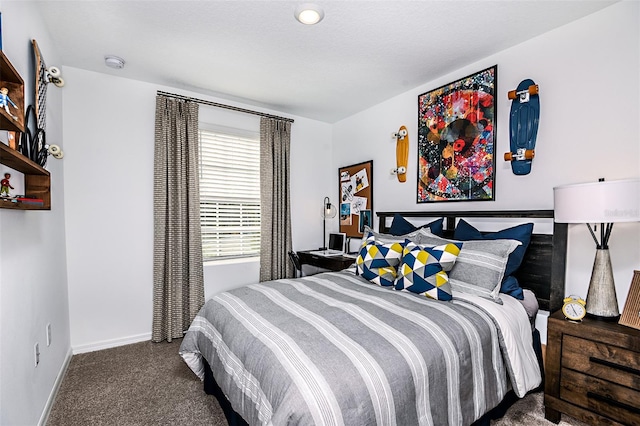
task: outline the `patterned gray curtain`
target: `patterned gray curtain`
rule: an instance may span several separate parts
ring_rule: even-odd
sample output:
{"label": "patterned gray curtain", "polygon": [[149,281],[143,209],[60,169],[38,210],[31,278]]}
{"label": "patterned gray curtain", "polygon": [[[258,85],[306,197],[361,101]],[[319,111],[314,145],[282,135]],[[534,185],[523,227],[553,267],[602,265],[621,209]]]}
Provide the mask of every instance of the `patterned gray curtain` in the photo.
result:
{"label": "patterned gray curtain", "polygon": [[263,117],[260,122],[261,202],[261,240],[260,263],[260,282],[294,276],[294,270],[287,253],[292,249],[291,235],[290,204],[289,188],[290,184],[290,137],[291,123],[283,120]]}
{"label": "patterned gray curtain", "polygon": [[154,177],[154,276],[152,341],[157,342],[181,338],[199,310],[204,305],[204,292],[199,197],[198,124],[198,104],[158,95],[156,99]]}

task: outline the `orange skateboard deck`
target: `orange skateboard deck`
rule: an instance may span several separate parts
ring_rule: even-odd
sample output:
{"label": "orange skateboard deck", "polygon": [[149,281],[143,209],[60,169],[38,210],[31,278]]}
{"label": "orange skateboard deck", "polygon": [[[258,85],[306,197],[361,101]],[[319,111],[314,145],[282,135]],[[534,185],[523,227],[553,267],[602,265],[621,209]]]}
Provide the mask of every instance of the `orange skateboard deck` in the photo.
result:
{"label": "orange skateboard deck", "polygon": [[397,167],[393,171],[397,176],[399,182],[406,182],[406,175],[408,159],[409,147],[409,138],[407,129],[405,126],[401,126],[398,132],[393,134],[397,141],[396,150]]}

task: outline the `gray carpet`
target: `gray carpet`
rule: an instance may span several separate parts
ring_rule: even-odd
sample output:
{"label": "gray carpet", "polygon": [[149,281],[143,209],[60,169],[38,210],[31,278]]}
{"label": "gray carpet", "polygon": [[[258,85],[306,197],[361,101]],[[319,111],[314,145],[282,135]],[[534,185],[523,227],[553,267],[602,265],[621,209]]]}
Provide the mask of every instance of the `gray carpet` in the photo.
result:
{"label": "gray carpet", "polygon": [[[177,354],[181,339],[170,343],[156,343],[145,342],[73,356],[53,405],[47,426],[154,425],[227,425],[222,411],[213,397],[204,394],[202,384]],[[554,424],[545,420],[542,404],[542,392],[527,396],[512,406],[504,417],[491,425],[502,426],[515,425],[536,426],[540,425],[549,426]],[[580,422],[564,416],[560,426],[583,426]]]}

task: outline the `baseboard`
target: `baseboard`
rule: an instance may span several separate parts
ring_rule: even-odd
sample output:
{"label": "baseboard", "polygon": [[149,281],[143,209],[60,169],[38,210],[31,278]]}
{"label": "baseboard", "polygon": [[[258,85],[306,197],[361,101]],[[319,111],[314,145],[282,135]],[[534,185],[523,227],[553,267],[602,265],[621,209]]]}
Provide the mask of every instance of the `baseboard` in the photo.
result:
{"label": "baseboard", "polygon": [[73,353],[74,355],[84,353],[116,347],[151,340],[151,332],[142,334],[115,339],[96,342],[91,343],[72,347]]}
{"label": "baseboard", "polygon": [[57,376],[40,418],[37,426],[42,426],[46,425],[54,402],[61,385],[70,363],[73,354],[71,348],[69,348],[62,366]]}

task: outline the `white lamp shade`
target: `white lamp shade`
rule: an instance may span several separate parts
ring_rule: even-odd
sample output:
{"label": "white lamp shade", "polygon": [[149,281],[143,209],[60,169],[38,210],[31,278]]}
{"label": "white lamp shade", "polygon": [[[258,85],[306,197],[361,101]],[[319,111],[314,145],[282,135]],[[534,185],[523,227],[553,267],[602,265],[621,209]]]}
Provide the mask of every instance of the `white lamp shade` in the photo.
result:
{"label": "white lamp shade", "polygon": [[554,188],[554,221],[560,223],[599,223],[632,222],[640,221],[640,179],[630,179],[626,180],[605,181],[558,186]]}

